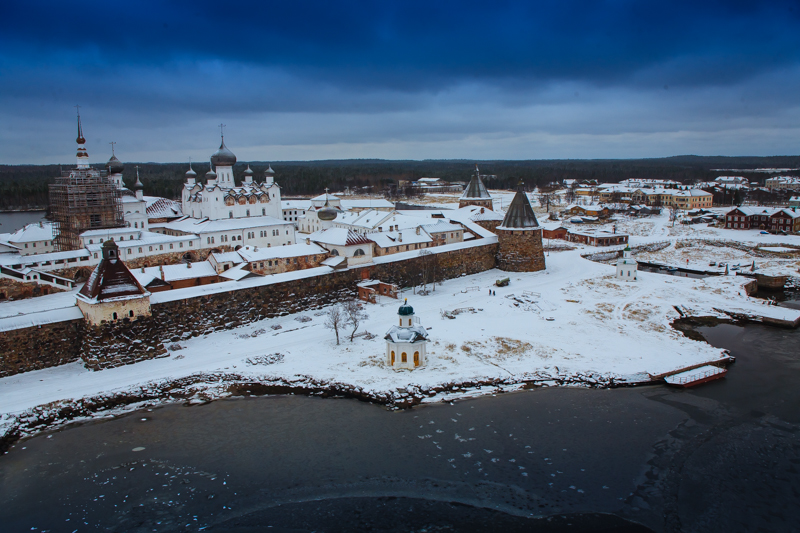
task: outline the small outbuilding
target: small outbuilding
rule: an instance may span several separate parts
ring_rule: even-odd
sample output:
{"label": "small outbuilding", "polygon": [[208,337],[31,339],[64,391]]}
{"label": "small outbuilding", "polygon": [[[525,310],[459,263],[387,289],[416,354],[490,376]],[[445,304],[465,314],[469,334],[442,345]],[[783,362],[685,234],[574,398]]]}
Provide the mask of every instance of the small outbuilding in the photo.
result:
{"label": "small outbuilding", "polygon": [[419,319],[415,317],[413,308],[407,304],[407,298],[398,311],[398,325],[392,327],[385,336],[387,364],[392,368],[396,370],[404,369],[411,370],[425,365],[426,359],[426,347],[428,336],[426,329],[419,324]]}
{"label": "small outbuilding", "polygon": [[616,271],[616,278],[620,280],[629,281],[637,281],[638,264],[636,260],[631,257],[631,250],[629,246],[627,246],[623,251],[623,257],[617,260]]}

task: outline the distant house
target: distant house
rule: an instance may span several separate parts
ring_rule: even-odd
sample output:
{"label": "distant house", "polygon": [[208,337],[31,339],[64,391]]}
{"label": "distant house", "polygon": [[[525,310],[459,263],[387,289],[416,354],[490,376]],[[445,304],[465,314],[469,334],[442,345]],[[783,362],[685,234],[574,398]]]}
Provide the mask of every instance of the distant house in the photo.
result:
{"label": "distant house", "polygon": [[572,216],[585,216],[592,217],[607,218],[611,213],[609,207],[598,205],[588,205],[584,206],[578,205],[570,205],[564,212],[565,215]]}
{"label": "distant house", "polygon": [[384,296],[397,299],[398,289],[397,285],[392,284],[376,280],[371,280],[367,279],[358,284],[358,297],[360,300],[376,304],[378,296]]}
{"label": "distant house", "polygon": [[567,236],[567,241],[586,244],[592,246],[611,246],[624,244],[628,243],[629,235],[621,233],[614,233],[606,231],[576,231],[570,230]]}
{"label": "distant house", "polygon": [[800,232],[800,212],[795,208],[778,208],[748,207],[743,206],[732,209],[725,216],[725,229],[752,229],[767,230],[773,232],[779,232],[796,233]]}

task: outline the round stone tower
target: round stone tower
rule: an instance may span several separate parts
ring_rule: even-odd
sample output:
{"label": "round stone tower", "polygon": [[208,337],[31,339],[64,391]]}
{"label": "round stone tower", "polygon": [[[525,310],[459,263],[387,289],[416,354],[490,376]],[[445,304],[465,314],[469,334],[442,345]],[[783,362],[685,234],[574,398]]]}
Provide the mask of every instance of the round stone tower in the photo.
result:
{"label": "round stone tower", "polygon": [[519,189],[512,201],[501,225],[493,230],[497,233],[499,246],[497,257],[497,267],[503,271],[524,272],[540,271],[546,269],[542,240],[542,229],[539,225],[526,194]]}

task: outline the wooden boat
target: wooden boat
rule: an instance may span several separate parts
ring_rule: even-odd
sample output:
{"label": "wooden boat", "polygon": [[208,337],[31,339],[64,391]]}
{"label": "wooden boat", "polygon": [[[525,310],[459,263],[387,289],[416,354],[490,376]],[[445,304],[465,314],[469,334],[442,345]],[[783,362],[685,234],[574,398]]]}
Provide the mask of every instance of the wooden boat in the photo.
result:
{"label": "wooden boat", "polygon": [[672,386],[685,388],[694,386],[725,377],[727,373],[727,369],[711,365],[706,365],[697,368],[669,375],[664,377],[665,382]]}

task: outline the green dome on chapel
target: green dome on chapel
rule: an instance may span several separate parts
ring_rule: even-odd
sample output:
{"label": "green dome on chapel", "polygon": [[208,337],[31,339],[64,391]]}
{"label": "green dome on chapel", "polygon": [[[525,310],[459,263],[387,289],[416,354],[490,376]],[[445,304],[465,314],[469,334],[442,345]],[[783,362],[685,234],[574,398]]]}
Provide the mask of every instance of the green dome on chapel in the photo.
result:
{"label": "green dome on chapel", "polygon": [[412,307],[407,303],[407,299],[406,299],[403,305],[399,308],[398,313],[398,315],[402,316],[406,316],[413,315],[414,313],[413,307]]}

